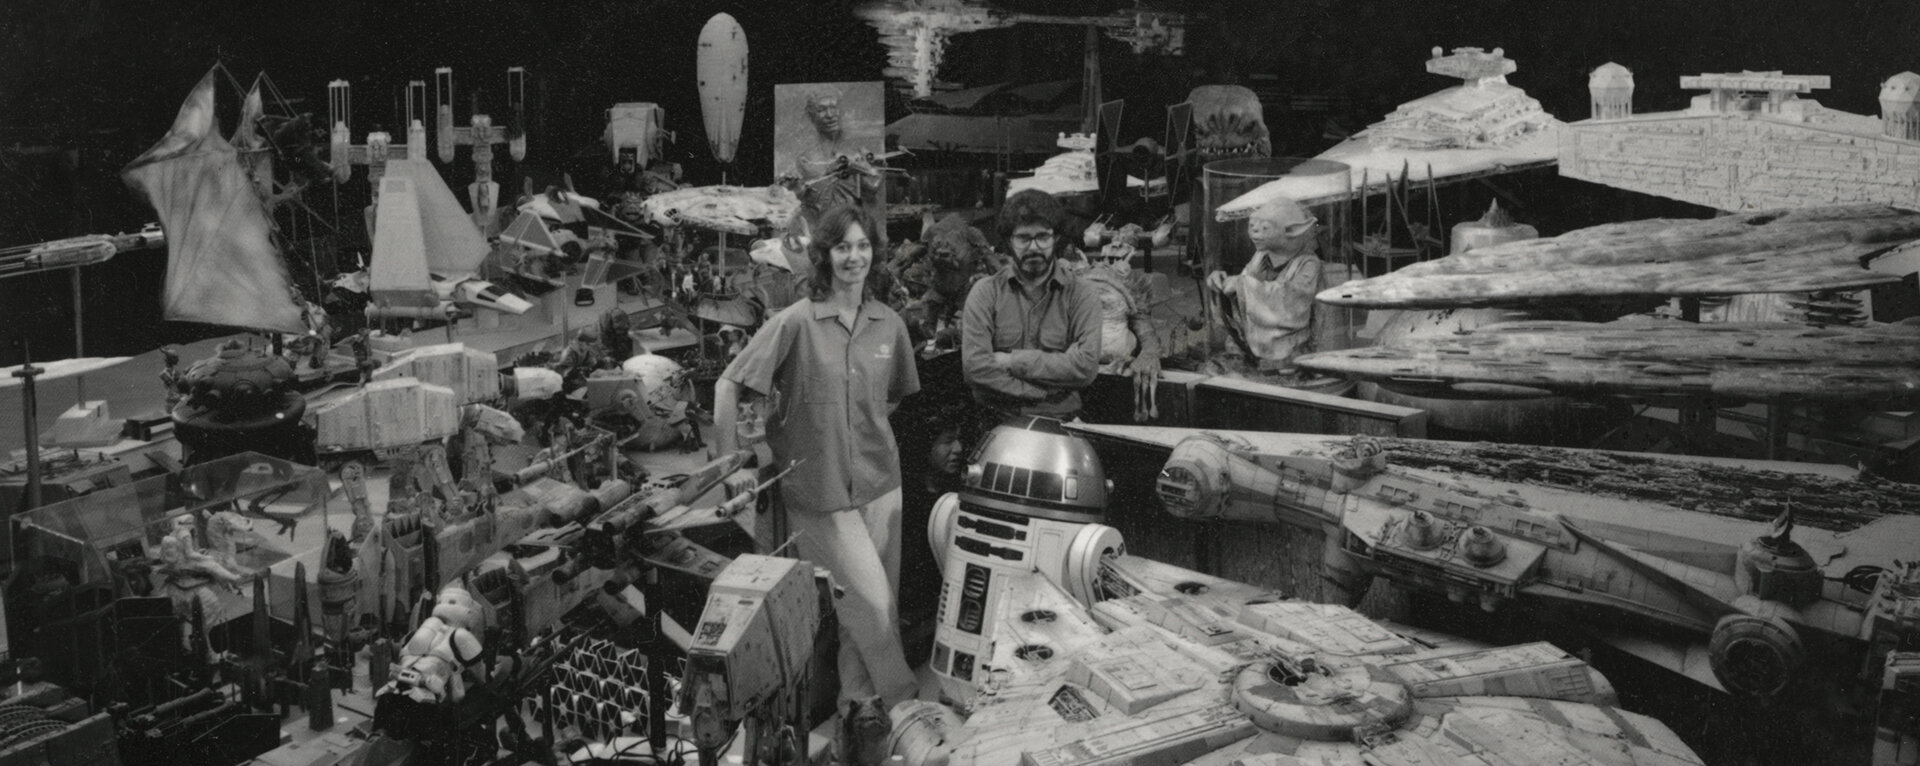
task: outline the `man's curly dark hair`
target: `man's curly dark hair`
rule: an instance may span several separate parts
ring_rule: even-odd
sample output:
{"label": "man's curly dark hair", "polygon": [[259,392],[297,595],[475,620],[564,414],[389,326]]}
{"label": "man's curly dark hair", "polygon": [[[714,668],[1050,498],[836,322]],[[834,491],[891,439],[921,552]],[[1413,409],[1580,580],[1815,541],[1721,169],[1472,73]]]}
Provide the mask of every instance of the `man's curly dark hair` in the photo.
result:
{"label": "man's curly dark hair", "polygon": [[1050,194],[1039,190],[1027,189],[1011,195],[1000,209],[996,219],[996,230],[1001,241],[1006,242],[1016,228],[1025,225],[1045,225],[1058,236],[1064,235],[1062,228],[1065,217],[1065,207]]}

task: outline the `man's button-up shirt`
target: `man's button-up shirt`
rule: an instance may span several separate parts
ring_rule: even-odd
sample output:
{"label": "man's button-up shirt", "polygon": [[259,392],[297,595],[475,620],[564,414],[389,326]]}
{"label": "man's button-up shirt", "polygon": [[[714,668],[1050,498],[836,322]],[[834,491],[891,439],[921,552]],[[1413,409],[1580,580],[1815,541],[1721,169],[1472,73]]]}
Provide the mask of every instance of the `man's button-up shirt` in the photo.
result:
{"label": "man's button-up shirt", "polygon": [[[976,283],[969,294],[962,314],[962,362],[966,379],[980,402],[1003,412],[1033,415],[1068,415],[1081,408],[1079,392],[1097,377],[1101,347],[1101,306],[1097,294],[1078,279],[1063,272],[1057,261],[1050,276],[1036,288],[1026,288],[1016,277],[1012,266]],[[1004,368],[991,360],[995,352],[1009,352],[1012,362]]]}

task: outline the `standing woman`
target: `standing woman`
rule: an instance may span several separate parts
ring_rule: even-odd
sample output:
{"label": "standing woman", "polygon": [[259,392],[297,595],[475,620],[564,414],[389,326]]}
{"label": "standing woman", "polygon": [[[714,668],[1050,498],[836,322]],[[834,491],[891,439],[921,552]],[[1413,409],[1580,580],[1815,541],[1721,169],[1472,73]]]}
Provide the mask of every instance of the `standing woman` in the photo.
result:
{"label": "standing woman", "polygon": [[877,697],[886,709],[915,695],[916,682],[905,660],[897,628],[902,498],[898,450],[887,416],[902,399],[920,390],[907,325],[880,300],[873,239],[874,221],[860,208],[841,206],[829,210],[814,224],[808,254],[812,270],[807,296],[768,319],[715,383],[716,442],[722,454],[737,449],[736,418],[741,389],[774,400],[767,417],[766,441],[780,468],[804,459],[806,464],[780,481],[781,492],[799,556],[831,571],[846,594],[834,603],[839,619],[840,709]]}

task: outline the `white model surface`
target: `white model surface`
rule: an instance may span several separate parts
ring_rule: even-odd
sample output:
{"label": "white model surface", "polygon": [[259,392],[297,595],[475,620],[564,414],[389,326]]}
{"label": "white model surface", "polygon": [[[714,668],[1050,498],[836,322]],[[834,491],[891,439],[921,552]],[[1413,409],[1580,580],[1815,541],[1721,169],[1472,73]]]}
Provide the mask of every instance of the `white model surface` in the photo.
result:
{"label": "white model surface", "polygon": [[1876,202],[1916,208],[1920,201],[1920,132],[1916,132],[1920,76],[1908,71],[1889,77],[1880,90],[1881,117],[1841,112],[1800,96],[1829,86],[1829,77],[1752,71],[1681,77],[1681,88],[1707,90],[1683,110],[1634,115],[1629,101],[1604,93],[1599,69],[1593,81],[1595,117],[1570,124],[1558,143],[1561,175],[1729,211]]}
{"label": "white model surface", "polygon": [[1543,111],[1538,101],[1493,72],[1510,72],[1515,68],[1499,49],[1489,54],[1476,48],[1456,48],[1451,55],[1440,56],[1437,47],[1427,66],[1430,72],[1463,77],[1464,83],[1408,102],[1380,121],[1316,157],[1348,164],[1352,168],[1350,178],[1318,176],[1287,177],[1272,181],[1220,206],[1214,214],[1221,221],[1243,218],[1276,197],[1289,197],[1309,205],[1330,199],[1382,191],[1405,175],[1413,183],[1517,170],[1555,162],[1564,123]]}
{"label": "white model surface", "polygon": [[706,23],[699,38],[696,68],[702,114],[711,152],[717,162],[731,163],[736,150],[743,121],[748,83],[748,45],[743,29],[731,15],[719,12]]}
{"label": "white model surface", "polygon": [[1046,160],[1027,177],[1011,179],[1008,184],[1008,195],[1031,188],[1057,196],[1099,191],[1095,156],[1092,150],[1094,138],[1086,134],[1061,135],[1057,144],[1067,150]]}
{"label": "white model surface", "polygon": [[723,232],[750,235],[759,233],[762,227],[783,228],[800,204],[797,196],[782,186],[746,187],[718,185],[683,188],[650,196],[642,204],[642,210],[647,220],[664,227],[691,225]]}
{"label": "white model surface", "polygon": [[1920,215],[1879,203],[1750,212],[1710,219],[1650,219],[1586,227],[1556,237],[1505,243],[1422,262],[1381,276],[1348,282],[1321,292],[1316,299],[1328,304],[1377,308],[1436,308],[1549,302],[1608,296],[1698,296],[1855,289],[1897,281],[1898,275],[1862,267],[1880,258],[1895,258],[1920,247]]}
{"label": "white model surface", "polygon": [[1414,638],[1396,626],[1377,623],[1345,607],[1288,600],[1257,588],[1130,556],[1118,556],[1103,564],[1111,596],[1083,610],[1043,575],[1031,573],[997,643],[1011,648],[965,719],[933,702],[908,702],[893,710],[893,753],[909,764],[1072,766],[1099,764],[1242,764],[1625,763],[1702,764],[1672,731],[1657,720],[1620,709],[1608,680],[1577,658],[1545,642],[1492,648],[1426,633]]}

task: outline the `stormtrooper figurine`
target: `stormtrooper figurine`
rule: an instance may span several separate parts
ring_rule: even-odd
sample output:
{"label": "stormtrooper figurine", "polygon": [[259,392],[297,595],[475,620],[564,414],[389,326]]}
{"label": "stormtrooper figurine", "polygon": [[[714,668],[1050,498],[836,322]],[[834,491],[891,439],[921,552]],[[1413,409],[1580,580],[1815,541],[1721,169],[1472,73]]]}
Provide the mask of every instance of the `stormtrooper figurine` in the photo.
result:
{"label": "stormtrooper figurine", "polygon": [[430,617],[417,628],[403,646],[396,676],[382,694],[399,693],[416,702],[428,704],[459,701],[464,698],[465,688],[462,671],[480,659],[484,647],[472,631],[476,624],[479,611],[477,604],[462,586],[452,585],[440,591]]}

